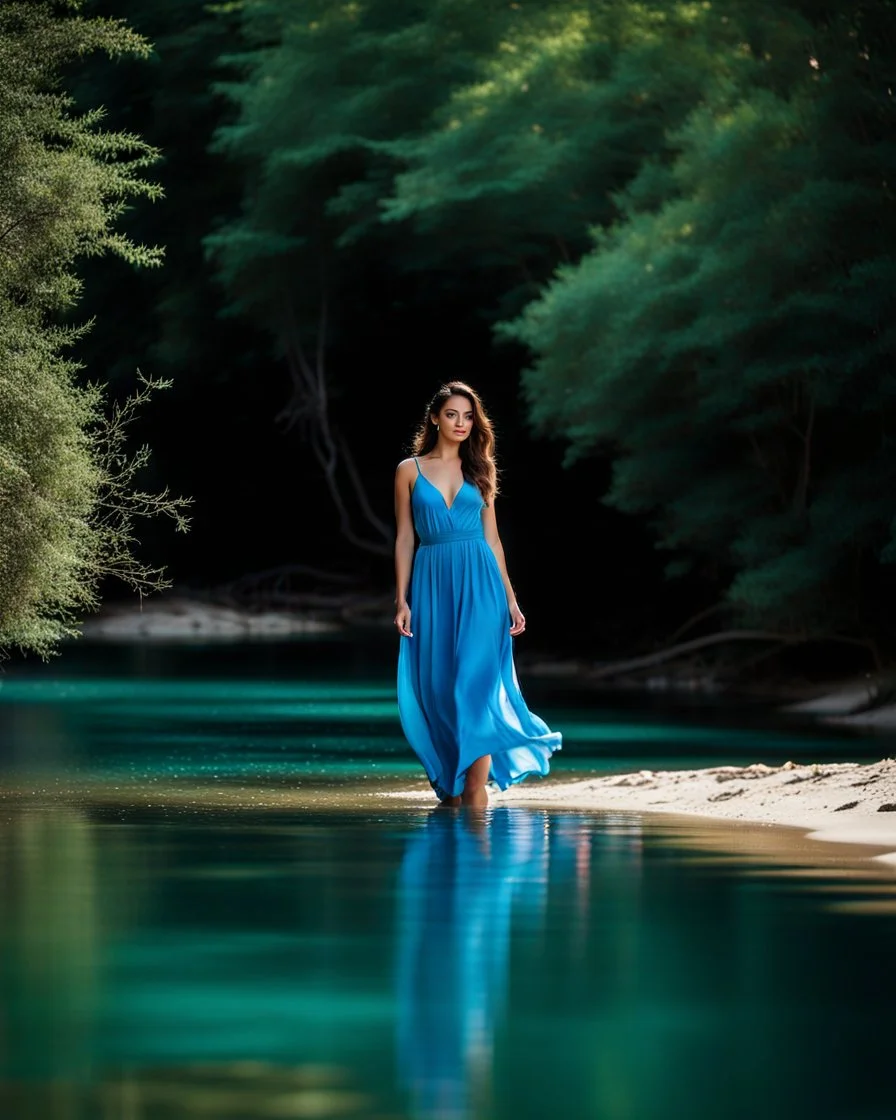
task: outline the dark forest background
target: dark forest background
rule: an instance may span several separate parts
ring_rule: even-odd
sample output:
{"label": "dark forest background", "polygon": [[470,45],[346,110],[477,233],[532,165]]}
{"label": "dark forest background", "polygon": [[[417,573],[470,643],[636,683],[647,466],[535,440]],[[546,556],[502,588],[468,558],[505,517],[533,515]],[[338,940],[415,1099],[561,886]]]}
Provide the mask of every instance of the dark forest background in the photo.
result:
{"label": "dark forest background", "polygon": [[[98,129],[133,134],[159,151],[142,174],[161,185],[165,197],[135,200],[115,221],[133,245],[165,247],[161,268],[94,252],[78,257],[82,291],[52,319],[94,325],[74,344],[81,378],[102,381],[114,401],[134,393],[138,372],[174,383],[142,406],[129,438],[153,448],[139,485],[190,496],[191,531],[179,535],[165,518],[140,520],[135,548],[142,562],[164,564],[177,592],[265,594],[288,569],[293,590],[349,587],[390,596],[393,472],[440,381],[460,376],[478,388],[497,427],[502,486],[498,520],[533,645],[558,654],[623,657],[676,641],[718,634],[734,663],[784,665],[797,649],[803,665],[886,665],[896,650],[896,383],[893,370],[896,11],[889,0],[576,2],[242,0],[85,0],[81,17],[123,19],[152,49],[71,52],[56,69],[77,113],[105,107]],[[106,601],[132,593],[100,575]],[[65,5],[47,5],[62,23],[76,17]]]}

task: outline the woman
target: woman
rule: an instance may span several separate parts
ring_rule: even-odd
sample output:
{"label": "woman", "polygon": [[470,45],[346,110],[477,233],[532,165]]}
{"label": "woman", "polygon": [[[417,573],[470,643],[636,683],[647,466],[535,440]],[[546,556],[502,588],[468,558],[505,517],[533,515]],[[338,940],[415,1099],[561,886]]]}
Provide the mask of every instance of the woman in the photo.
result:
{"label": "woman", "polygon": [[[502,790],[531,774],[546,775],[551,753],[561,747],[561,737],[526,707],[513,665],[512,638],[525,632],[525,621],[509,579],[495,517],[496,474],[493,429],[476,392],[462,381],[451,381],[437,390],[414,440],[414,455],[398,465],[395,481],[396,543],[396,626],[401,637],[398,670],[398,702],[402,726],[442,805],[482,807],[488,803],[486,784],[490,779]],[[421,544],[415,554],[415,530]]]}

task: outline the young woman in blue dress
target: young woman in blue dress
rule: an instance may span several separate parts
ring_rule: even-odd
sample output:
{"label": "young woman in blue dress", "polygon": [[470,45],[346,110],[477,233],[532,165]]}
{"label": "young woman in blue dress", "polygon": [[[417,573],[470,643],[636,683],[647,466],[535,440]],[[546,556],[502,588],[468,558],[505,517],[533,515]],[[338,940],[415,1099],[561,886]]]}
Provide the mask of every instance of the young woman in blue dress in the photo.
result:
{"label": "young woman in blue dress", "polygon": [[547,775],[550,755],[561,746],[561,736],[527,708],[521,692],[513,660],[512,640],[525,631],[526,623],[509,578],[495,514],[497,479],[494,430],[477,393],[463,381],[451,381],[440,387],[429,403],[413,443],[413,455],[399,463],[395,477],[395,519],[396,627],[400,636],[397,689],[401,725],[442,805],[480,807],[488,804],[487,783],[504,789],[530,775]]}

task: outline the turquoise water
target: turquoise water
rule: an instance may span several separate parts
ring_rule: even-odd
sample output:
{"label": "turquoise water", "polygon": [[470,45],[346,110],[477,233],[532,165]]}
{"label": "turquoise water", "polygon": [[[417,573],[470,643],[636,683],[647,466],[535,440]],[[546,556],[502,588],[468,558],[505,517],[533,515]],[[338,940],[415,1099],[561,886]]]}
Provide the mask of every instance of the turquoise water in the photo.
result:
{"label": "turquoise water", "polygon": [[[498,807],[479,817],[409,805],[391,793],[423,786],[400,738],[383,652],[336,645],[222,650],[75,649],[49,666],[13,666],[0,687],[0,1007],[0,1115],[11,1120],[181,1120],[189,1118],[337,1117],[478,1120],[559,1115],[629,1120],[748,1118],[891,1118],[896,877],[854,851],[690,821]],[[524,680],[528,699],[567,736],[560,775],[661,764],[881,756],[881,744],[822,734],[757,711],[658,709]]]}
{"label": "turquoise water", "polygon": [[[401,733],[395,701],[394,644],[325,642],[207,648],[74,646],[51,664],[12,665],[0,679],[0,766],[27,779],[42,776],[53,783],[66,779],[170,783],[190,779],[293,787],[336,780],[415,780],[422,774]],[[835,733],[754,707],[738,709],[714,701],[675,709],[669,701],[627,696],[611,697],[551,681],[525,680],[528,703],[564,734],[564,747],[551,764],[556,776],[655,768],[847,758],[872,761],[893,750],[894,742]]]}

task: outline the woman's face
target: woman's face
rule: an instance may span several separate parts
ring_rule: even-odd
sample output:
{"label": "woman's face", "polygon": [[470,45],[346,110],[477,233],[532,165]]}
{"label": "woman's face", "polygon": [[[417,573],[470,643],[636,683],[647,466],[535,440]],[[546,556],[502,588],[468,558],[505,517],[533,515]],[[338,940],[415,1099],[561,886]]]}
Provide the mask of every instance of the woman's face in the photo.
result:
{"label": "woman's face", "polygon": [[473,410],[471,402],[465,397],[460,395],[453,395],[444,401],[436,419],[439,425],[439,434],[450,441],[460,443],[467,439],[473,427]]}

